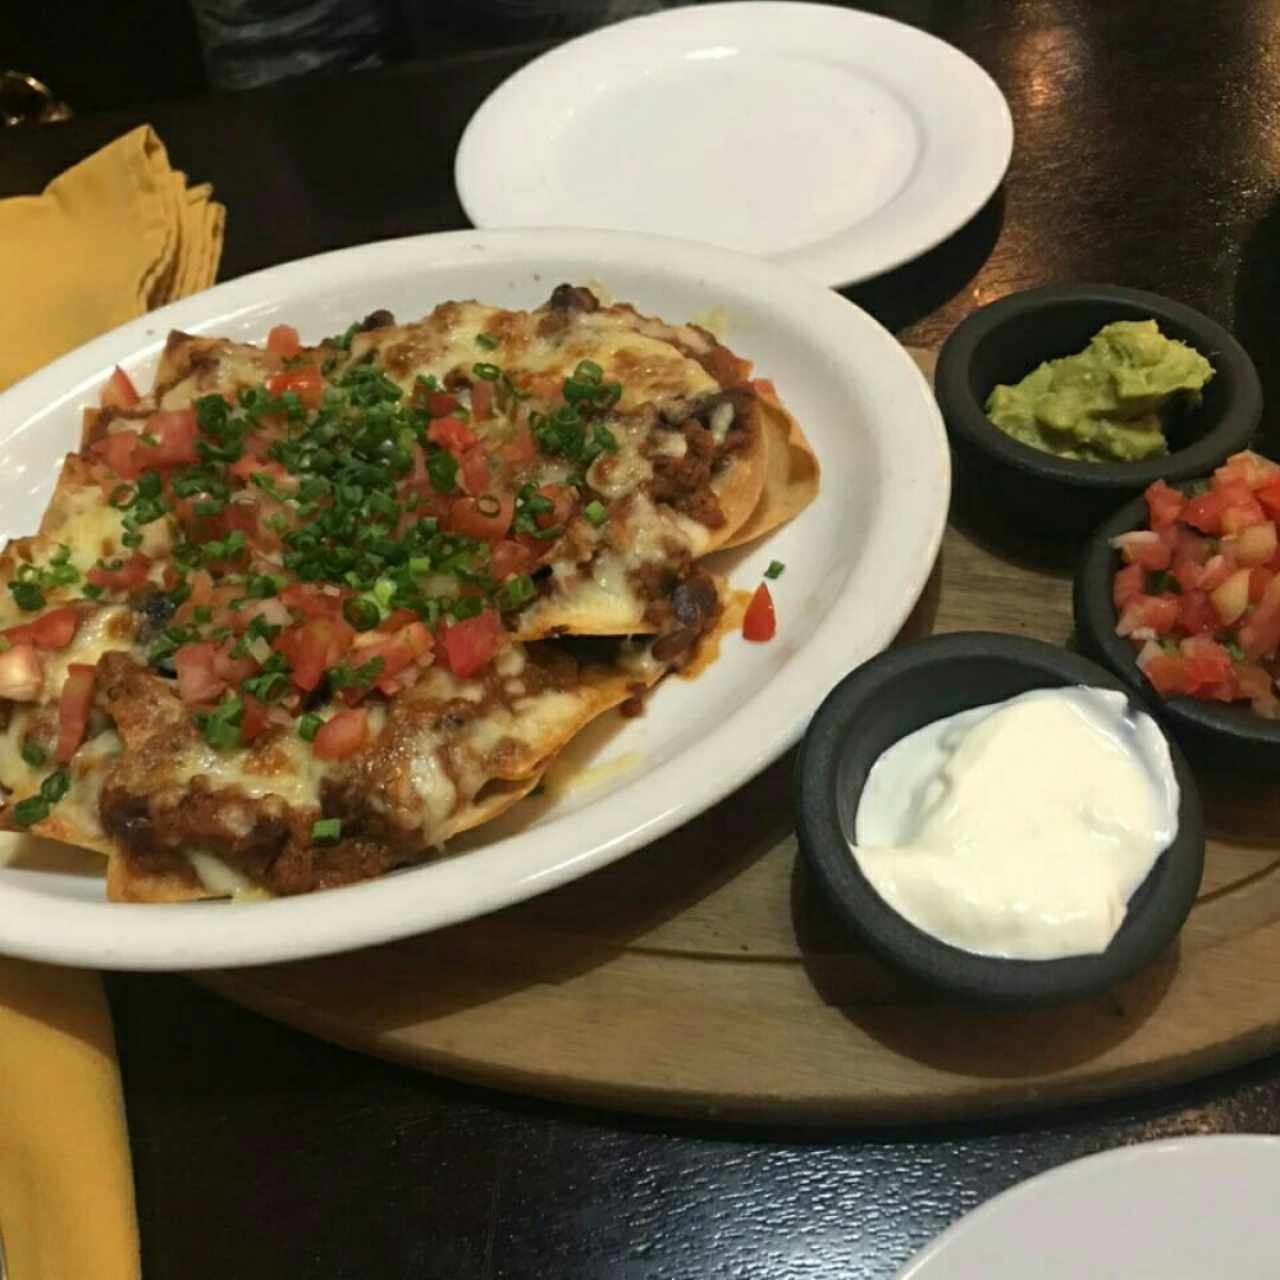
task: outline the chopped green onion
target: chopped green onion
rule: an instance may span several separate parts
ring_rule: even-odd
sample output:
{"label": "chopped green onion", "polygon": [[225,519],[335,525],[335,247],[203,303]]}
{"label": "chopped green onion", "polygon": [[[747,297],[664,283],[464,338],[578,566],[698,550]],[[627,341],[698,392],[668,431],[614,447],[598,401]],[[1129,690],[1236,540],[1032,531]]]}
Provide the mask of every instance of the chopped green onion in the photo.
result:
{"label": "chopped green onion", "polygon": [[44,608],[46,601],[44,593],[38,585],[32,582],[14,581],[8,586],[15,601],[22,610],[30,612]]}
{"label": "chopped green onion", "polygon": [[230,695],[210,711],[198,713],[195,718],[196,724],[206,742],[217,750],[226,750],[240,745],[243,702],[238,696]]}
{"label": "chopped green onion", "polygon": [[20,749],[23,760],[32,768],[38,768],[46,762],[47,753],[39,744],[30,739],[24,740]]}
{"label": "chopped green onion", "polygon": [[313,842],[329,842],[338,840],[341,836],[342,820],[334,818],[316,820],[313,824],[311,836]]}
{"label": "chopped green onion", "polygon": [[298,722],[298,733],[303,740],[309,742],[313,741],[318,730],[324,722],[321,717],[313,713],[305,713]]}
{"label": "chopped green onion", "polygon": [[70,786],[70,776],[67,769],[62,768],[47,776],[44,780],[38,793],[28,797],[14,806],[13,819],[18,827],[28,827],[47,818],[53,806],[63,798]]}
{"label": "chopped green onion", "polygon": [[495,597],[499,607],[504,612],[516,610],[533,598],[537,593],[537,589],[531,577],[525,573],[508,579],[502,586]]}
{"label": "chopped green onion", "polygon": [[496,381],[501,377],[502,371],[496,364],[480,362],[473,364],[472,371],[475,376],[486,381]]}
{"label": "chopped green onion", "polygon": [[343,614],[346,621],[358,631],[367,631],[376,627],[382,619],[376,603],[364,596],[358,596],[347,600],[343,607]]}
{"label": "chopped green onion", "polygon": [[500,343],[500,339],[496,336],[490,333],[485,332],[477,335],[476,340],[477,345],[484,349],[489,350],[495,349]]}
{"label": "chopped green onion", "polygon": [[775,580],[781,576],[785,570],[785,566],[783,562],[776,560],[772,560],[765,571],[764,576],[768,579]]}
{"label": "chopped green onion", "polygon": [[597,527],[605,523],[608,517],[606,509],[600,501],[592,500],[583,508],[583,515],[591,524]]}

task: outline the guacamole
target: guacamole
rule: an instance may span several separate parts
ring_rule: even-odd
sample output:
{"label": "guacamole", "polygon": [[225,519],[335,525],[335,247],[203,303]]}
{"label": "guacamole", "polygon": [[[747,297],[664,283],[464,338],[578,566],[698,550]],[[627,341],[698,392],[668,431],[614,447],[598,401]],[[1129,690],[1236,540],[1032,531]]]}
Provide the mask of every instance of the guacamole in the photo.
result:
{"label": "guacamole", "polygon": [[1020,442],[1064,458],[1094,461],[1135,461],[1168,453],[1162,414],[1199,403],[1201,390],[1215,373],[1208,360],[1190,346],[1162,335],[1155,320],[1113,322],[1103,327],[1080,353],[1047,361],[1015,385],[998,385],[991,393],[985,407],[992,424]]}

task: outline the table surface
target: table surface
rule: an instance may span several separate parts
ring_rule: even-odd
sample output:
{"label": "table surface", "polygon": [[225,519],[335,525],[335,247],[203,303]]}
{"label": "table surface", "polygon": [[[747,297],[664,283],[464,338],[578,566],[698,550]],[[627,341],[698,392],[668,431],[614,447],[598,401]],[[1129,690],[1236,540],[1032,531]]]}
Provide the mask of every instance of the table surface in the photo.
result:
{"label": "table surface", "polygon": [[[133,975],[109,978],[130,1119],[147,1280],[277,1277],[441,1280],[731,1277],[756,1280],[886,1277],[943,1225],[1022,1178],[1088,1152],[1164,1135],[1232,1131],[1280,1132],[1280,1059],[1186,1088],[1013,1124],[791,1134],[666,1124],[543,1105],[464,1089],[323,1045],[235,1008],[179,977]],[[848,293],[910,342],[937,344],[972,307],[1016,288],[1057,280],[1102,280],[1170,293],[1234,328],[1258,364],[1271,402],[1280,404],[1280,181],[1280,5],[1273,1],[1011,0],[1003,4],[901,0],[872,7],[946,37],[988,69],[1010,99],[1018,137],[1006,186],[966,228],[925,258]],[[538,49],[526,47],[89,117],[62,126],[0,135],[0,196],[34,191],[64,167],[133,124],[149,119],[194,180],[211,180],[230,210],[223,278],[297,256],[387,236],[465,227],[451,179],[453,149],[466,119],[487,93]]]}

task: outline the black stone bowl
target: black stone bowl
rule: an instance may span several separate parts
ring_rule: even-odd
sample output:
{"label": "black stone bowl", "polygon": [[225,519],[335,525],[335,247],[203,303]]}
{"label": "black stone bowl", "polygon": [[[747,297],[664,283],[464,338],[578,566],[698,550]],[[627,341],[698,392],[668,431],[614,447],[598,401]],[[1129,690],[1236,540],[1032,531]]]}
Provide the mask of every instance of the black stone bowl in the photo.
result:
{"label": "black stone bowl", "polygon": [[[881,754],[902,737],[940,718],[1039,688],[1085,685],[1129,692],[1118,679],[1086,659],[1037,641],[1000,634],[976,632],[938,636],[887,651],[851,673],[828,695],[810,724],[798,756],[793,788],[799,843],[814,874],[838,915],[858,938],[890,962],[920,978],[976,1001],[1005,1005],[1052,1004],[1097,993],[1133,974],[1159,955],[1175,937],[1191,909],[1200,882],[1204,855],[1204,833],[1198,789],[1177,744],[1169,744],[1181,795],[1178,834],[1131,898],[1124,922],[1104,953],[1047,960],[1005,959],[974,954],[944,943],[905,920],[874,891],[851,854],[857,808],[868,773]],[[1143,698],[1129,695],[1134,705],[1150,710]]]}
{"label": "black stone bowl", "polygon": [[1074,584],[1074,620],[1078,641],[1084,650],[1115,673],[1129,690],[1154,702],[1154,711],[1199,768],[1280,779],[1280,722],[1257,716],[1246,703],[1226,704],[1180,696],[1160,699],[1137,668],[1137,650],[1131,642],[1115,633],[1117,614],[1111,590],[1115,572],[1124,564],[1119,552],[1110,547],[1111,537],[1147,526],[1148,507],[1141,497],[1123,506],[1097,528],[1078,561]]}
{"label": "black stone bowl", "polygon": [[[1160,477],[1172,482],[1207,473],[1230,455],[1246,447],[1261,420],[1262,396],[1258,373],[1246,352],[1222,326],[1188,307],[1155,294],[1111,285],[1051,285],[1009,295],[973,313],[952,332],[940,352],[935,379],[936,394],[966,487],[983,502],[999,503],[1030,531],[1082,535],[1114,508]],[[1179,416],[1169,427],[1170,453],[1164,457],[1129,463],[1100,463],[1063,459],[1014,440],[989,422],[983,406],[995,385],[1016,383],[1046,360],[1080,352],[1099,329],[1115,320],[1156,319],[1164,335],[1184,341],[1205,356],[1216,369],[1199,406]]]}

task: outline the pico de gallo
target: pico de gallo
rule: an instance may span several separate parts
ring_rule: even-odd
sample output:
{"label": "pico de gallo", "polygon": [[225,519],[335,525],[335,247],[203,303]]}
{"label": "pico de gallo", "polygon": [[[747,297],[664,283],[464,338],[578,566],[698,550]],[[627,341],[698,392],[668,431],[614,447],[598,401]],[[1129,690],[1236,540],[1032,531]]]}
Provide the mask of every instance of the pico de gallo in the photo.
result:
{"label": "pico de gallo", "polygon": [[1159,693],[1226,703],[1248,701],[1257,715],[1280,719],[1277,685],[1280,663],[1280,465],[1251,451],[1232,456],[1209,481],[1177,488],[1159,480],[1147,488],[1148,526],[1111,539],[1125,563],[1113,579],[1113,598],[1117,613],[1116,632],[1135,644],[1139,669]]}

